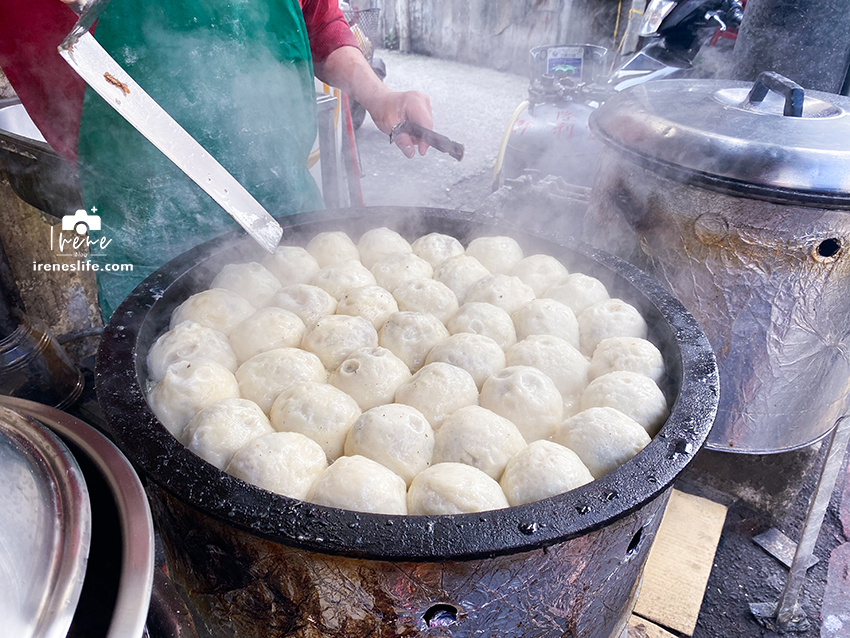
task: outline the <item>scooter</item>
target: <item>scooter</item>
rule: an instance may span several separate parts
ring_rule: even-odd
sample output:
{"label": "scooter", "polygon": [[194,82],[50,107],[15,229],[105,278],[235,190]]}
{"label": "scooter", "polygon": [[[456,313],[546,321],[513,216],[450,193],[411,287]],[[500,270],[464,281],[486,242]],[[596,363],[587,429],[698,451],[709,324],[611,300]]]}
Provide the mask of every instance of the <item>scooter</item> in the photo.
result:
{"label": "scooter", "polygon": [[553,175],[580,189],[591,189],[596,170],[596,163],[603,147],[588,128],[589,117],[611,94],[635,85],[664,78],[687,77],[693,74],[693,62],[702,45],[706,29],[712,27],[723,30],[740,25],[744,8],[739,0],[652,0],[646,9],[639,33],[645,40],[645,45],[610,74],[604,73],[610,56],[606,48],[593,45],[557,45],[537,47],[531,50],[531,80],[528,99],[516,109],[504,133],[494,171],[493,190],[498,190],[505,182],[529,174],[532,178]]}

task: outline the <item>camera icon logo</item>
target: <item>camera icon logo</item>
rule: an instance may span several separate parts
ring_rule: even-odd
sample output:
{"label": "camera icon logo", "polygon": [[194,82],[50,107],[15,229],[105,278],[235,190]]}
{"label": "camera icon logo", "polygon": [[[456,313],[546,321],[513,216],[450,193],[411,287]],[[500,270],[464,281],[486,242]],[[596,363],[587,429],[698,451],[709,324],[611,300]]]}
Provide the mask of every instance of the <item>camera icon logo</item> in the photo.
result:
{"label": "camera icon logo", "polygon": [[71,215],[65,215],[62,219],[62,231],[68,231],[72,230],[80,235],[84,235],[89,230],[101,230],[101,220],[100,216],[93,214],[89,214],[86,210],[80,209]]}

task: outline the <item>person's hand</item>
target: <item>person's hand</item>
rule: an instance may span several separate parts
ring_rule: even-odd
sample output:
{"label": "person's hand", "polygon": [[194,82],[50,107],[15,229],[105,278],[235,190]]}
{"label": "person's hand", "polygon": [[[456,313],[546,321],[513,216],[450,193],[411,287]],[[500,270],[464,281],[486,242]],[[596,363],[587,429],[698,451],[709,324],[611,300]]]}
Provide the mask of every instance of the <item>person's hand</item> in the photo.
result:
{"label": "person's hand", "polygon": [[[386,87],[372,69],[358,48],[350,46],[342,46],[331,53],[325,60],[314,63],[316,74],[323,82],[341,89],[366,109],[379,129],[389,135],[393,128],[402,121],[409,120],[431,130],[433,125],[429,96],[417,91],[395,92]],[[428,145],[420,140],[416,142],[407,134],[397,136],[393,136],[393,140],[409,159],[413,157],[417,145],[421,155],[425,155]]]}
{"label": "person's hand", "polygon": [[[396,125],[405,120],[410,120],[428,129],[433,129],[433,122],[429,97],[417,91],[399,92],[387,91],[366,106],[376,126],[383,132],[389,134]],[[406,134],[392,137],[394,142],[408,158],[414,157],[417,145],[420,155],[424,155],[428,147],[426,143],[420,140],[416,141]]]}

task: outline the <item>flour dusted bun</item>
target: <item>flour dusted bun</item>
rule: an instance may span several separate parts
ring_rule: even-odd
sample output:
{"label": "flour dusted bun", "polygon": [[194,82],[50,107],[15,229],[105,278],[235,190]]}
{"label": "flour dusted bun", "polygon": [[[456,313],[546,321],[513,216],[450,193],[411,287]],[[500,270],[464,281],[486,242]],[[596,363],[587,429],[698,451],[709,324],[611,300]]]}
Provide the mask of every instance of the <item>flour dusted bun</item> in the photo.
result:
{"label": "flour dusted bun", "polygon": [[511,506],[517,506],[551,497],[574,489],[592,481],[593,477],[578,455],[568,448],[548,440],[538,440],[530,444],[509,460],[500,481],[501,486]]}
{"label": "flour dusted bun", "polygon": [[425,417],[416,409],[406,405],[396,404],[387,404],[365,411],[357,420],[349,431],[345,443],[345,456],[361,455],[382,464],[404,479],[408,485],[418,473],[430,466],[434,444],[434,433]]}
{"label": "flour dusted bun", "polygon": [[411,253],[412,249],[409,243],[398,233],[385,227],[380,227],[365,232],[361,237],[357,245],[362,263],[368,268],[372,268],[377,262],[386,257],[395,253]]}
{"label": "flour dusted bun", "polygon": [[446,418],[462,407],[476,405],[478,400],[478,389],[472,376],[464,369],[443,362],[436,362],[424,366],[405,383],[398,388],[395,395],[395,402],[414,407],[424,415],[434,430],[438,429]]}
{"label": "flour dusted bun", "polygon": [[480,237],[472,240],[466,250],[466,254],[477,259],[492,273],[508,274],[523,258],[522,249],[514,239],[504,236],[494,236],[490,237]]}
{"label": "flour dusted bun", "polygon": [[583,411],[565,421],[558,429],[554,437],[554,441],[573,450],[587,467],[594,478],[601,478],[632,458],[650,442],[650,438],[646,431],[635,421],[616,409],[608,407],[594,407]]}
{"label": "flour dusted bun", "polygon": [[586,308],[598,302],[609,298],[608,292],[604,285],[597,279],[581,273],[572,273],[548,289],[544,292],[544,297],[554,299],[569,307],[576,316]]}
{"label": "flour dusted bun", "polygon": [[518,277],[522,282],[531,287],[537,297],[541,297],[547,289],[565,278],[569,273],[565,266],[555,258],[549,255],[541,254],[536,254],[524,258],[516,264],[509,274]]}
{"label": "flour dusted bun", "polygon": [[270,350],[285,347],[299,347],[305,331],[305,324],[296,314],[278,307],[267,307],[259,310],[236,326],[230,335],[230,344],[240,363],[246,361],[257,354]]}
{"label": "flour dusted bun", "polygon": [[202,409],[221,399],[236,397],[240,394],[237,380],[229,370],[215,361],[201,359],[193,362],[183,361],[172,364],[148,396],[148,402],[159,421],[178,439],[187,423]]}
{"label": "flour dusted bun", "polygon": [[527,446],[521,433],[513,423],[489,410],[477,405],[471,405],[459,409],[446,419],[435,435],[435,445],[432,463],[454,462],[461,463],[478,468],[492,478],[498,480],[509,460]]}
{"label": "flour dusted bun", "polygon": [[211,288],[220,288],[229,290],[238,294],[246,299],[254,308],[262,308],[268,305],[276,292],[282,287],[278,278],[258,262],[247,262],[249,263],[229,264],[224,266],[211,284]]}
{"label": "flour dusted bun", "polygon": [[609,299],[596,303],[582,311],[578,316],[582,352],[590,356],[602,340],[611,337],[632,337],[645,339],[647,335],[647,326],[646,322],[638,310],[629,304],[619,299]]}
{"label": "flour dusted bun", "polygon": [[274,253],[264,257],[262,264],[266,269],[276,276],[283,286],[287,286],[300,283],[308,284],[320,269],[318,262],[305,248],[298,246],[281,246],[277,247]]}
{"label": "flour dusted bun", "polygon": [[274,401],[281,392],[301,382],[307,381],[322,382],[326,381],[326,372],[319,358],[313,354],[297,348],[280,348],[256,355],[241,365],[235,374],[241,396],[257,403],[264,413],[268,414]]}
{"label": "flour dusted bun", "polygon": [[663,356],[656,346],[645,339],[628,337],[611,337],[600,341],[593,353],[588,374],[590,381],[604,374],[620,370],[640,373],[652,379],[656,384],[660,384],[665,374]]}
{"label": "flour dusted bun", "polygon": [[397,301],[400,310],[407,311],[429,313],[435,316],[444,323],[450,319],[458,310],[458,304],[456,296],[451,289],[436,280],[423,278],[406,281],[393,289],[393,294]]}
{"label": "flour dusted bun", "polygon": [[359,259],[359,252],[356,245],[346,233],[338,231],[320,233],[311,239],[306,246],[306,250],[316,261],[320,268],[346,261]]}
{"label": "flour dusted bun", "polygon": [[185,321],[193,321],[203,326],[217,330],[225,335],[229,336],[233,328],[243,320],[255,312],[255,308],[243,297],[231,291],[218,288],[214,288],[191,295],[174,310],[171,316],[170,329]]}
{"label": "flour dusted bun", "polygon": [[465,298],[466,302],[483,302],[492,304],[504,310],[510,315],[535,297],[533,290],[518,278],[503,274],[492,274],[481,279],[472,285],[468,290]]}
{"label": "flour dusted bun", "polygon": [[625,414],[640,424],[650,436],[654,436],[665,422],[669,414],[665,397],[659,387],[649,378],[639,373],[627,371],[616,371],[601,376],[590,383],[581,396],[581,409],[585,410],[592,407],[612,407]]}
{"label": "flour dusted bun", "polygon": [[334,386],[325,383],[305,382],[293,386],[279,395],[272,406],[270,413],[271,425],[278,431],[298,432],[317,442],[331,461],[336,459],[343,454],[344,442],[349,429],[360,415],[361,411],[354,399]]}
{"label": "flour dusted bun", "polygon": [[455,238],[441,233],[430,233],[415,240],[412,245],[412,249],[414,254],[427,261],[435,268],[444,261],[450,258],[464,253],[463,245]]}
{"label": "flour dusted bun", "polygon": [[434,269],[434,279],[444,284],[454,292],[460,304],[465,302],[468,289],[479,280],[489,275],[490,271],[475,258],[462,254],[447,259]]}
{"label": "flour dusted bun", "polygon": [[382,327],[379,333],[379,341],[381,346],[388,349],[408,366],[411,372],[418,370],[425,362],[426,357],[433,347],[450,336],[448,331],[438,318],[428,313],[410,312],[399,312],[392,315]]}
{"label": "flour dusted bun", "polygon": [[351,396],[357,403],[361,410],[367,410],[392,401],[397,389],[410,378],[411,374],[406,364],[385,347],[366,347],[351,353],[330,376],[329,382]]}
{"label": "flour dusted bun", "polygon": [[532,335],[508,349],[506,353],[506,366],[532,366],[544,372],[554,383],[559,392],[565,397],[577,397],[583,392],[588,383],[587,374],[589,364],[586,358],[574,347],[565,340],[551,335]]}
{"label": "flour dusted bun", "polygon": [[478,302],[467,302],[447,321],[446,326],[451,334],[464,333],[478,334],[491,338],[504,350],[513,345],[517,339],[516,330],[509,314],[500,308],[488,303]]}
{"label": "flour dusted bun", "polygon": [[197,413],[187,425],[181,435],[182,441],[191,451],[218,468],[223,470],[237,451],[252,440],[260,436],[274,431],[267,417],[257,405],[251,401],[239,398],[224,398],[206,407]]}
{"label": "flour dusted bun", "polygon": [[480,388],[487,378],[505,367],[505,353],[496,342],[488,337],[481,335],[469,333],[458,333],[445,339],[431,349],[426,358],[426,363],[443,362],[459,367],[467,371],[475,381],[476,385]]}
{"label": "flour dusted bun", "polygon": [[498,483],[489,476],[477,468],[459,463],[440,463],[432,466],[418,475],[411,484],[407,496],[408,514],[413,515],[450,515],[494,510],[508,507],[508,503]]}
{"label": "flour dusted bun", "polygon": [[341,315],[332,315],[320,319],[310,326],[305,333],[301,344],[302,348],[318,356],[327,370],[333,371],[353,352],[364,347],[374,347],[378,345],[378,336],[376,330],[369,321],[359,316]]}
{"label": "flour dusted bun", "polygon": [[304,322],[305,326],[309,326],[319,318],[334,314],[337,307],[337,300],[323,289],[309,284],[295,284],[282,288],[272,299],[272,305],[293,312]]}
{"label": "flour dusted bun", "polygon": [[399,286],[411,280],[430,279],[433,274],[433,268],[428,262],[409,252],[407,253],[395,253],[382,258],[372,266],[371,271],[379,285],[393,292]]}
{"label": "flour dusted bun", "polygon": [[527,442],[550,438],[562,420],[563,410],[563,403],[561,395],[550,378],[538,369],[527,366],[512,366],[499,371],[484,382],[479,399],[480,405],[506,418],[515,424]]}
{"label": "flour dusted bun", "polygon": [[370,459],[358,455],[349,457],[345,456],[338,459],[327,468],[315,482],[307,494],[305,500],[319,505],[355,511],[391,515],[407,515],[406,494],[406,482],[387,468]]}
{"label": "flour dusted bun", "polygon": [[202,359],[212,360],[222,365],[230,371],[235,372],[237,365],[237,359],[225,335],[215,330],[187,320],[179,324],[159,337],[148,352],[147,360],[149,380],[156,381],[161,379],[170,365],[179,361],[193,362]]}
{"label": "flour dusted bun", "polygon": [[518,340],[524,340],[530,336],[548,334],[563,338],[576,348],[580,347],[580,335],[578,322],[574,313],[569,307],[553,299],[544,298],[532,300],[513,313],[512,317]]}
{"label": "flour dusted bun", "polygon": [[350,290],[364,286],[376,285],[376,281],[372,273],[357,260],[348,260],[323,267],[312,279],[311,284],[320,287],[336,299],[340,299]]}
{"label": "flour dusted bun", "polygon": [[379,286],[373,286],[369,285],[349,290],[340,300],[336,310],[337,314],[360,316],[368,320],[376,330],[379,330],[390,316],[399,310],[397,302],[393,295],[387,290]]}
{"label": "flour dusted bun", "polygon": [[259,437],[244,446],[235,454],[225,470],[229,474],[267,490],[304,501],[310,488],[328,467],[325,454],[320,445],[303,435],[293,432],[273,432]]}

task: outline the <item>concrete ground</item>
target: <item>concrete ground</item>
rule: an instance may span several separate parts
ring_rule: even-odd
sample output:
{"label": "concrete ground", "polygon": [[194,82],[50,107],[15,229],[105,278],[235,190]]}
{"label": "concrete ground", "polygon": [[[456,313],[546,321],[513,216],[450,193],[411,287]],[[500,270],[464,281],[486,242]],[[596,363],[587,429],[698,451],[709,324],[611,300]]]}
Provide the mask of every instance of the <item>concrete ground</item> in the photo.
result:
{"label": "concrete ground", "polygon": [[[466,155],[461,163],[432,149],[424,157],[407,160],[367,118],[357,135],[362,169],[362,188],[365,205],[429,206],[473,211],[490,192],[493,169],[504,129],[516,106],[526,98],[528,78],[431,58],[379,50],[387,68],[386,84],[395,90],[419,90],[431,96],[435,130],[466,146]],[[773,637],[781,634],[768,623],[759,624],[749,612],[749,602],[777,601],[789,570],[753,542],[751,538],[774,525],[794,540],[799,537],[820,464],[819,460],[798,478],[803,485],[793,506],[778,517],[769,512],[760,511],[727,494],[707,488],[690,475],[684,488],[714,498],[730,507],[694,636],[698,638]],[[816,550],[819,562],[810,569],[802,600],[810,622],[808,628],[797,635],[807,638],[850,638],[850,470],[846,465],[837,483]]]}
{"label": "concrete ground", "polygon": [[[680,489],[703,495],[729,506],[728,513],[693,638],[747,637],[770,638],[784,634],[770,622],[757,622],[750,612],[750,603],[777,602],[784,588],[789,570],[776,559],[754,543],[752,538],[774,526],[792,539],[799,539],[808,509],[810,496],[816,484],[824,454],[820,454],[805,474],[798,477],[802,487],[790,508],[778,514],[757,509],[727,494],[707,489],[699,475],[689,471],[679,485]],[[818,562],[809,569],[800,601],[807,621],[792,634],[805,638],[847,638],[850,634],[850,511],[850,467],[846,458],[843,469],[836,483],[815,550]]]}

